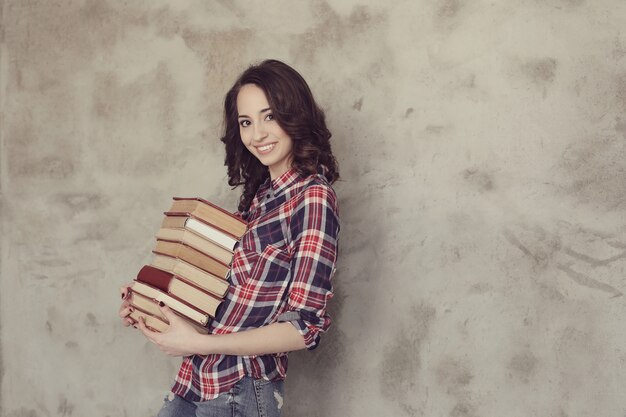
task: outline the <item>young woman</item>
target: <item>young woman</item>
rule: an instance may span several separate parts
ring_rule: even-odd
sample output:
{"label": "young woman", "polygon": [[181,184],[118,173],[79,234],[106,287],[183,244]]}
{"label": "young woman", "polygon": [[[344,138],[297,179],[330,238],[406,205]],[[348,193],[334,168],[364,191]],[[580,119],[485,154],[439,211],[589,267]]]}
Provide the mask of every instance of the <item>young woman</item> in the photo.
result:
{"label": "young woman", "polygon": [[[339,227],[336,195],[330,185],[338,178],[338,168],[329,143],[331,135],[326,126],[324,115],[316,103],[306,82],[294,69],[279,61],[268,60],[246,69],[226,95],[224,112],[225,133],[221,140],[225,145],[229,184],[243,187],[238,209],[240,214],[248,223],[248,229],[237,245],[228,278],[230,289],[209,327],[209,335],[199,334],[165,306],[161,307],[171,324],[166,333],[151,332],[141,321],[138,326],[145,336],[168,355],[184,357],[174,385],[158,416],[279,416],[283,401],[283,383],[287,370],[287,352],[300,349],[314,349],[331,322],[325,308],[332,295],[331,281],[335,268]],[[124,300],[120,309],[120,316],[127,327],[132,322],[127,317],[132,307]],[[126,299],[127,287],[122,287],[122,298]]]}

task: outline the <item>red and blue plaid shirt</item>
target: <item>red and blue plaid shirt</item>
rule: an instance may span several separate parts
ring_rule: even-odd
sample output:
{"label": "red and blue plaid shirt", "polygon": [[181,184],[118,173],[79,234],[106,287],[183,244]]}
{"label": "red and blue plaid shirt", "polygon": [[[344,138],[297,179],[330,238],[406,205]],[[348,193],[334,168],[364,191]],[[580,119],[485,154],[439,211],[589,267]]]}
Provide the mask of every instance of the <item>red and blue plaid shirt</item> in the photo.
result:
{"label": "red and blue plaid shirt", "polygon": [[[336,194],[321,173],[303,178],[292,169],[274,180],[262,184],[244,217],[248,222],[248,229],[237,245],[228,279],[231,285],[209,328],[210,334],[223,334],[248,330],[277,322],[291,322],[302,335],[308,349],[314,349],[319,342],[320,333],[327,330],[331,322],[326,310],[327,301],[332,297],[331,279],[334,273],[337,254],[337,239],[339,228]],[[178,373],[172,392],[191,401],[209,400],[227,391],[245,376],[270,380],[285,379],[288,361],[287,352],[267,355],[239,356],[217,354],[205,356],[197,355],[185,357]]]}

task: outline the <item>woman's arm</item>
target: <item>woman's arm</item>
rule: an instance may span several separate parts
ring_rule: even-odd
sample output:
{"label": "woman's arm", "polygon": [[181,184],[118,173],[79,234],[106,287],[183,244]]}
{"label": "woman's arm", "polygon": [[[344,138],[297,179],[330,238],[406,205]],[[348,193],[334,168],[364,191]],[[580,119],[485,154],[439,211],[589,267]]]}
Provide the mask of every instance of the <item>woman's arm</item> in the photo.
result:
{"label": "woman's arm", "polygon": [[222,354],[247,356],[286,352],[302,349],[306,347],[302,336],[292,324],[287,322],[270,324],[262,327],[229,334],[217,335],[206,335],[198,333],[195,329],[174,313],[167,307],[160,307],[170,323],[170,328],[164,333],[150,331],[140,319],[138,326],[142,333],[161,350],[171,356],[188,356],[194,354],[206,355],[211,354]]}

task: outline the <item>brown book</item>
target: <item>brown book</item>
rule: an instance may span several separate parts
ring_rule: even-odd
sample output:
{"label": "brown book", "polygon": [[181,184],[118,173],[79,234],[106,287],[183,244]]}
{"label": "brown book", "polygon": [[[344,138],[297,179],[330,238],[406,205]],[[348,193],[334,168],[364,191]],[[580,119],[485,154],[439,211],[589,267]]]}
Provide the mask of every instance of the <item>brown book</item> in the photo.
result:
{"label": "brown book", "polygon": [[[158,306],[156,301],[131,290],[128,299],[135,311],[130,316],[136,323],[139,317],[144,317],[146,325],[157,331],[162,332],[168,329],[169,324],[167,319]],[[190,324],[200,333],[207,334],[208,330],[206,327],[202,326],[186,317],[184,315],[178,314],[183,319]]]}
{"label": "brown book", "polygon": [[155,237],[160,240],[175,241],[183,243],[201,252],[206,253],[223,264],[228,265],[232,260],[233,256],[233,252],[228,250],[212,241],[205,238],[191,231],[184,228],[161,228]]}
{"label": "brown book", "polygon": [[184,228],[193,232],[213,242],[222,247],[229,252],[233,252],[235,245],[241,236],[236,236],[226,232],[192,215],[182,215],[171,212],[165,212],[166,215],[161,225],[161,228]]}
{"label": "brown book", "polygon": [[210,255],[199,251],[186,244],[179,242],[173,242],[162,240],[157,240],[157,243],[153,253],[160,254],[181,259],[218,277],[225,279],[229,270],[229,267],[211,257]]}
{"label": "brown book", "polygon": [[133,324],[137,324],[142,317],[145,324],[150,330],[162,333],[170,327],[168,323],[139,309],[135,308],[135,310],[127,316],[133,320]]}
{"label": "brown book", "polygon": [[183,300],[213,317],[215,316],[215,312],[221,301],[220,299],[181,277],[176,275],[159,269],[149,265],[145,265],[139,272],[137,276],[137,281],[150,285],[164,292]]}
{"label": "brown book", "polygon": [[194,231],[193,232],[217,244],[229,252],[233,252],[235,245],[241,236],[234,236],[216,227],[215,227],[192,215],[177,215],[169,211],[165,211],[165,217],[161,223],[161,228],[166,229],[183,228]]}
{"label": "brown book", "polygon": [[182,277],[202,288],[221,298],[225,295],[229,287],[228,282],[215,276],[180,259],[164,255],[157,254],[150,265],[159,269]]}
{"label": "brown book", "polygon": [[180,314],[198,323],[203,326],[208,323],[210,316],[207,314],[201,311],[196,307],[191,305],[187,302],[175,296],[166,293],[157,288],[139,281],[134,281],[130,287],[133,293],[138,293],[157,302],[163,302],[170,308]]}
{"label": "brown book", "polygon": [[239,217],[201,198],[188,198],[174,197],[174,201],[169,211],[171,214],[188,215],[192,215],[216,227],[238,239],[246,232],[246,222]]}

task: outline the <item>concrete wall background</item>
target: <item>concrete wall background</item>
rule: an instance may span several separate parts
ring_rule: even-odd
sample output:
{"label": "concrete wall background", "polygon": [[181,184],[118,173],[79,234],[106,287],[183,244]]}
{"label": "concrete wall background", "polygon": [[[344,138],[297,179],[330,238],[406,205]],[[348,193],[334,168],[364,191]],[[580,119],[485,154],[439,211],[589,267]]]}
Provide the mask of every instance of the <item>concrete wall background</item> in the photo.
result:
{"label": "concrete wall background", "polygon": [[203,195],[234,209],[238,194],[227,187],[219,138],[222,97],[237,74],[250,63],[270,56],[285,60],[301,71],[327,113],[343,178],[337,185],[342,215],[341,258],[332,310],[335,323],[317,351],[292,354],[285,407],[286,416],[625,416],[625,363],[626,169],[626,2],[621,0],[393,1],[230,2],[226,1],[1,1],[0,110],[1,261],[0,268],[0,415],[12,417],[75,416],[149,416],[157,411],[180,361],[166,358],[117,320],[118,286],[130,279],[148,258],[161,214],[173,195]]}

